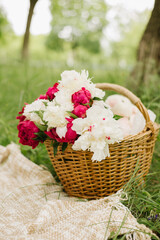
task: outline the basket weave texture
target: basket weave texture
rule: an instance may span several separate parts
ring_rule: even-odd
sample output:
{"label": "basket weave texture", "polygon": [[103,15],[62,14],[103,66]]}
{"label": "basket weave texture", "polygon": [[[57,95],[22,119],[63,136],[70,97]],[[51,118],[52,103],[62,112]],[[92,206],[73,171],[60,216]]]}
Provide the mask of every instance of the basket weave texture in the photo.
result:
{"label": "basket weave texture", "polygon": [[145,129],[141,132],[135,135],[129,136],[119,143],[109,144],[110,156],[100,162],[92,162],[91,158],[94,153],[87,151],[76,151],[72,149],[71,143],[63,153],[62,151],[62,145],[58,145],[58,150],[56,156],[54,156],[52,142],[51,140],[46,140],[45,143],[50,159],[56,172],[68,195],[82,198],[93,199],[98,199],[113,194],[123,187],[125,183],[129,181],[138,163],[138,169],[136,173],[140,182],[142,181],[148,172],[150,167],[155,143],[158,133],[160,125],[151,122],[147,110],[139,99],[135,95],[125,88],[115,84],[100,83],[96,86],[105,90],[113,90],[129,98],[134,105],[136,105],[143,115],[146,121]]}

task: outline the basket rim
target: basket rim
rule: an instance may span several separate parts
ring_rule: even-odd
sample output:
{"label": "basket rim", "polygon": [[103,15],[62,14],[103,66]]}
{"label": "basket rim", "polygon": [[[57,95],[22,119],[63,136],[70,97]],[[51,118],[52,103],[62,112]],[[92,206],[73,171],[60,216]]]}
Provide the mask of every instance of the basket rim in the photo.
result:
{"label": "basket rim", "polygon": [[[143,135],[143,136],[149,133],[153,133],[153,132],[150,128],[149,130],[146,124],[144,128],[144,129],[138,133],[133,135],[129,135],[125,137],[124,138],[121,142],[128,140],[133,140],[133,138],[134,138],[138,139],[142,137],[141,135]],[[157,122],[152,122],[154,130],[154,133],[160,129],[160,124],[156,123]]]}

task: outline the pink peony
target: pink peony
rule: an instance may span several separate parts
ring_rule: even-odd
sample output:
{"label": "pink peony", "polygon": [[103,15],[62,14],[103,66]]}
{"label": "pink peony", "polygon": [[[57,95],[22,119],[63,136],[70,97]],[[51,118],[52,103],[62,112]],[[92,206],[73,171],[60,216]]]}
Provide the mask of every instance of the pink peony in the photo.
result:
{"label": "pink peony", "polygon": [[34,149],[39,143],[39,141],[32,139],[38,137],[34,134],[40,131],[39,130],[38,128],[32,121],[26,120],[27,121],[22,121],[18,124],[17,128],[19,132],[18,137],[20,138],[19,142],[24,145],[28,145],[33,147],[31,148]]}
{"label": "pink peony", "polygon": [[73,94],[72,95],[72,101],[74,104],[76,106],[80,104],[84,104],[89,103],[91,98],[91,94],[88,90],[83,87],[82,88],[82,89],[78,91]]}
{"label": "pink peony", "polygon": [[75,115],[81,118],[85,118],[86,116],[86,112],[88,108],[87,106],[82,105],[78,105],[74,108],[73,112]]}
{"label": "pink peony", "polygon": [[59,91],[57,87],[59,84],[60,83],[56,83],[52,86],[54,87],[49,87],[46,93],[46,94],[49,99],[49,100],[53,100],[55,97],[55,95],[54,94]]}
{"label": "pink peony", "polygon": [[70,119],[68,118],[67,117],[68,122],[67,127],[67,131],[65,137],[60,138],[57,134],[56,132],[56,128],[54,128],[47,132],[45,132],[50,138],[59,142],[65,142],[74,143],[74,142],[77,138],[78,136],[76,132],[71,129],[73,128],[71,128],[73,124],[72,121],[75,119],[71,118]]}
{"label": "pink peony", "polygon": [[77,138],[78,137],[77,133],[73,130],[72,129],[73,123],[71,122],[75,119],[71,118],[66,120],[70,121],[69,122],[67,125],[67,131],[65,136],[66,142],[74,143],[74,142]]}
{"label": "pink peony", "polygon": [[46,94],[44,95],[40,95],[38,99],[43,99],[47,100],[48,98]]}

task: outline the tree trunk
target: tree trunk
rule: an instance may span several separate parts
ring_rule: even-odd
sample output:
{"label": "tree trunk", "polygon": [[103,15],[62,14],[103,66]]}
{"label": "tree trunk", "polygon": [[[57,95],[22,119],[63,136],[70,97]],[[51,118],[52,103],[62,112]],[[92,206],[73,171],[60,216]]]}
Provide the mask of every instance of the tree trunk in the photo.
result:
{"label": "tree trunk", "polygon": [[22,53],[22,59],[27,59],[28,57],[28,53],[29,55],[28,51],[29,41],[30,31],[30,27],[33,14],[34,8],[38,0],[30,0],[30,7],[29,9],[27,21],[26,28],[23,41],[22,51],[21,55]]}
{"label": "tree trunk", "polygon": [[160,0],[155,0],[155,2],[153,10],[150,18],[143,35],[138,48],[137,57],[137,65],[134,70],[132,74],[136,80],[138,80],[139,84],[146,83],[147,83],[150,75],[160,73]]}

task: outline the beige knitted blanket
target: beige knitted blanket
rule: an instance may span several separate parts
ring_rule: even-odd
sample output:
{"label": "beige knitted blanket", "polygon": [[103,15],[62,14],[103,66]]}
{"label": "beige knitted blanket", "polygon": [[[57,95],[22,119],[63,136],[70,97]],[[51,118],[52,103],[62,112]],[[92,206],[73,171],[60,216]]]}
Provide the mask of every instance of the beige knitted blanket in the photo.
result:
{"label": "beige knitted blanket", "polygon": [[17,145],[12,143],[6,147],[0,146],[0,240],[57,240],[101,240],[112,239],[116,240],[118,236],[124,234],[127,240],[150,240],[152,232],[143,225],[138,224],[136,220],[128,209],[120,201],[121,192],[111,196],[99,200],[89,201],[68,197],[60,184],[57,184],[49,172],[41,167],[35,164],[22,155]]}

